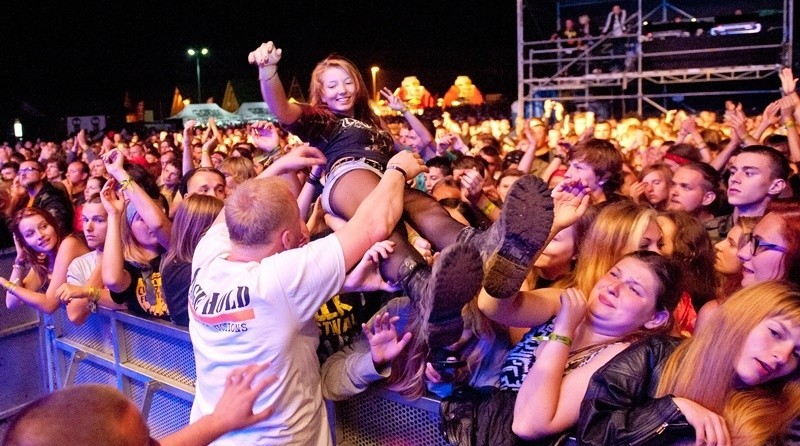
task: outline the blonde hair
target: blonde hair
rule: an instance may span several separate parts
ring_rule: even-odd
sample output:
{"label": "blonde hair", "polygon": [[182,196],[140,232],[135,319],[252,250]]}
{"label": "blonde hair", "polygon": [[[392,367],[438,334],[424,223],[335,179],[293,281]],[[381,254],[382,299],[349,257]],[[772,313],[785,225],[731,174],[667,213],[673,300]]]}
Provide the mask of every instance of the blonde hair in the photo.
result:
{"label": "blonde hair", "polygon": [[461,352],[467,365],[455,373],[454,380],[458,383],[469,383],[471,377],[489,365],[493,360],[492,351],[500,347],[509,348],[509,341],[508,331],[503,327],[485,316],[478,306],[477,299],[473,299],[462,309],[462,318],[464,322],[464,330],[472,334]]}
{"label": "blonde hair", "polygon": [[576,287],[588,295],[595,284],[606,273],[626,254],[638,250],[641,239],[649,224],[656,221],[656,211],[649,207],[625,200],[605,205],[598,215],[585,237],[579,249],[575,270],[572,277],[564,282],[563,287]]}
{"label": "blonde hair", "polygon": [[[124,259],[141,267],[149,265],[150,261],[154,257],[135,237],[131,228],[131,224],[124,213],[120,219],[120,231],[123,250],[123,255]],[[155,255],[156,256],[162,252],[161,244],[157,244]],[[127,203],[126,208],[134,205]]]}
{"label": "blonde hair", "polygon": [[786,376],[755,387],[748,387],[739,382],[735,369],[742,344],[756,326],[767,318],[784,317],[800,325],[800,288],[787,282],[777,281],[767,281],[741,290],[730,297],[710,318],[707,324],[678,347],[667,360],[657,388],[657,396],[671,395],[687,398],[712,411],[723,415],[735,445],[764,444],[785,432],[792,420],[800,414],[800,373],[796,370]]}
{"label": "blonde hair", "polygon": [[219,169],[226,177],[229,176],[233,178],[234,182],[238,185],[249,179],[253,178],[256,176],[254,164],[249,158],[243,157],[230,157],[224,159]]}
{"label": "blonde hair", "polygon": [[418,302],[411,302],[408,317],[409,322],[405,330],[413,334],[409,343],[392,362],[391,372],[387,380],[387,387],[391,390],[398,392],[404,397],[411,400],[418,399],[426,393],[425,370],[429,350],[427,333],[424,329],[428,321],[423,316],[431,312],[422,306],[426,303],[424,298]]}
{"label": "blonde hair", "polygon": [[291,217],[299,218],[299,211],[294,197],[287,182],[280,178],[273,177],[264,179],[253,179],[242,184],[233,191],[226,201],[224,210],[231,241],[237,244],[247,246],[257,246],[270,243],[277,232],[284,229],[290,222]]}

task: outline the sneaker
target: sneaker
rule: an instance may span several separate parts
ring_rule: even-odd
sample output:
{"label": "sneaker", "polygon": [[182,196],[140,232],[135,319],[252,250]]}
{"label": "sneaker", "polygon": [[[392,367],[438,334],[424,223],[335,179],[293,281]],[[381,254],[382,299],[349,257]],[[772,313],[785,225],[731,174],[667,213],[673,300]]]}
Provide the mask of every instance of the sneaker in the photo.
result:
{"label": "sneaker", "polygon": [[501,213],[500,219],[494,223],[490,229],[482,233],[470,228],[459,238],[479,248],[485,263],[484,287],[491,296],[502,299],[511,297],[518,292],[528,273],[531,264],[547,239],[553,222],[553,203],[546,183],[539,178],[532,175],[526,175],[515,182],[508,194]]}

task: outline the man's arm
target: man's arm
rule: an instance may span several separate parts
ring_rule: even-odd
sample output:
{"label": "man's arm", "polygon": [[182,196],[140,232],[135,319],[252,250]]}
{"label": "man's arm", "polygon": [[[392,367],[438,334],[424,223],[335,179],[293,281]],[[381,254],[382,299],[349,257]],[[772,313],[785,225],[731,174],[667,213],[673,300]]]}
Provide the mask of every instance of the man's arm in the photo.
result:
{"label": "man's arm", "polygon": [[180,430],[160,440],[161,446],[202,446],[207,445],[226,433],[246,427],[266,419],[274,412],[274,407],[269,407],[258,413],[253,413],[253,406],[258,396],[271,384],[278,379],[274,376],[269,376],[253,384],[254,378],[269,367],[269,363],[261,365],[251,365],[235,369],[228,375],[223,393],[212,414],[203,417]]}

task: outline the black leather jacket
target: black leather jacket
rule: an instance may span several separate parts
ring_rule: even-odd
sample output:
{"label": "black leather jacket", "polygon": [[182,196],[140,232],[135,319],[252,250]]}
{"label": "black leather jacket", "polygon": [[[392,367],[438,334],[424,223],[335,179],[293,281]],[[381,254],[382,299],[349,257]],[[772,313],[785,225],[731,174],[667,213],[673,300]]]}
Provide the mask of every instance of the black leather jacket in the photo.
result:
{"label": "black leather jacket", "polygon": [[653,398],[666,359],[680,341],[674,338],[652,336],[634,344],[603,366],[593,375],[582,403],[576,436],[579,445],[668,445],[681,440],[693,440],[695,435],[693,429],[669,396]]}

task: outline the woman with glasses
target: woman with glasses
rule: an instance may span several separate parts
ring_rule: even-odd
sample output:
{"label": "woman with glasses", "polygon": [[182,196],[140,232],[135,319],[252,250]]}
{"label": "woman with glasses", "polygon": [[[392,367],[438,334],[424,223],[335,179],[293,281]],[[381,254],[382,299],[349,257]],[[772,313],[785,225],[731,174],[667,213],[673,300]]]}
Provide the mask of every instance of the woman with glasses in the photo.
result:
{"label": "woman with glasses", "polygon": [[800,285],[800,202],[791,201],[789,202],[772,202],[765,215],[754,228],[749,235],[749,240],[739,250],[737,254],[742,263],[742,283],[743,287],[769,280],[787,280]]}

